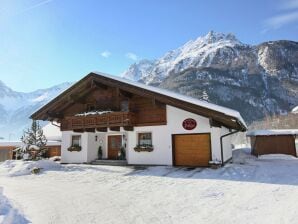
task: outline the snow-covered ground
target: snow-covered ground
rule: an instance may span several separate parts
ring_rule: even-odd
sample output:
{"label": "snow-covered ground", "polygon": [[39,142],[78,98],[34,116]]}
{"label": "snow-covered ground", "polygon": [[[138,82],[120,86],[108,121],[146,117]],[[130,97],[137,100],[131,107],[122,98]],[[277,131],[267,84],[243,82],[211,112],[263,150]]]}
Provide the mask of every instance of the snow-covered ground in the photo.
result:
{"label": "snow-covered ground", "polygon": [[16,209],[12,207],[8,200],[2,193],[2,188],[0,188],[0,223],[5,224],[10,224],[14,223],[19,224],[26,224],[30,222],[25,218],[23,214],[21,213]]}
{"label": "snow-covered ground", "polygon": [[[16,169],[11,161],[6,166],[0,165],[0,187],[3,191],[0,195],[0,218],[9,220],[8,213],[13,210],[15,215],[15,221],[11,223],[80,223],[236,223],[297,223],[298,212],[297,208],[298,194],[298,159],[287,156],[263,156],[258,159],[250,155],[247,150],[235,150],[234,155],[234,163],[216,170],[195,168],[197,169],[178,168],[158,166],[154,167],[122,167],[79,165],[67,165],[59,167],[48,164],[39,175],[16,171],[29,168],[16,163]],[[25,175],[11,175],[12,170]]]}

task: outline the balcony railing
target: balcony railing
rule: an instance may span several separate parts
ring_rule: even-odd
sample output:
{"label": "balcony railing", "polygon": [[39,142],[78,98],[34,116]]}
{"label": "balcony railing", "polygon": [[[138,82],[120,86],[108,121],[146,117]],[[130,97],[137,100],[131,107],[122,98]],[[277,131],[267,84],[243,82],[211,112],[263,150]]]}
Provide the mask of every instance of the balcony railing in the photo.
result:
{"label": "balcony railing", "polygon": [[113,127],[117,127],[134,126],[135,124],[135,114],[131,112],[110,112],[112,113],[108,113],[99,115],[77,116],[73,116],[67,117],[61,121],[61,130],[72,130],[81,129],[94,128]]}

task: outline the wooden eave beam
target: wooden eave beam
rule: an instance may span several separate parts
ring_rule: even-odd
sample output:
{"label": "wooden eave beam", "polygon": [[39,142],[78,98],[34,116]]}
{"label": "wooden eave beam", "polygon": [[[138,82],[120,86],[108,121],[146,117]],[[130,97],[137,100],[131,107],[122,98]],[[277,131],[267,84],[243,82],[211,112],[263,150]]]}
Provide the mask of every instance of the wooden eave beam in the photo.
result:
{"label": "wooden eave beam", "polygon": [[48,117],[52,120],[54,118],[55,120],[55,118],[59,119],[63,119],[64,117],[64,115],[60,113],[58,113],[47,111],[47,113],[46,113]]}
{"label": "wooden eave beam", "polygon": [[126,131],[134,131],[134,127],[132,126],[125,126],[122,128]]}
{"label": "wooden eave beam", "polygon": [[104,84],[93,79],[91,82],[91,88],[95,88],[94,87],[96,88],[103,89],[105,90],[108,89],[108,86]]}
{"label": "wooden eave beam", "polygon": [[119,91],[120,95],[121,95],[130,99],[133,97],[133,94],[129,92],[125,91],[121,89]]}
{"label": "wooden eave beam", "polygon": [[101,128],[97,128],[95,129],[99,132],[107,132],[107,127],[99,127]]}
{"label": "wooden eave beam", "polygon": [[120,126],[116,126],[114,127],[110,127],[108,128],[112,131],[118,131],[119,133],[120,129]]}

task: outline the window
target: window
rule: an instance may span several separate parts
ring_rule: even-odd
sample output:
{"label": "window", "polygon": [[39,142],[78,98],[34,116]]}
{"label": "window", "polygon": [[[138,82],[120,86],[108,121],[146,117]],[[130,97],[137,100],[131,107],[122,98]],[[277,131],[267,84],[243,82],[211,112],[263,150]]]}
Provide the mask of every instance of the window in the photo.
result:
{"label": "window", "polygon": [[128,112],[129,110],[129,101],[128,100],[125,100],[121,101],[121,111],[124,112]]}
{"label": "window", "polygon": [[87,104],[87,112],[91,112],[96,110],[96,106],[93,104]]}
{"label": "window", "polygon": [[152,133],[148,132],[146,133],[138,133],[138,145],[152,145]]}
{"label": "window", "polygon": [[79,135],[75,135],[73,136],[72,137],[72,143],[71,143],[73,147],[76,146],[81,146],[81,136]]}

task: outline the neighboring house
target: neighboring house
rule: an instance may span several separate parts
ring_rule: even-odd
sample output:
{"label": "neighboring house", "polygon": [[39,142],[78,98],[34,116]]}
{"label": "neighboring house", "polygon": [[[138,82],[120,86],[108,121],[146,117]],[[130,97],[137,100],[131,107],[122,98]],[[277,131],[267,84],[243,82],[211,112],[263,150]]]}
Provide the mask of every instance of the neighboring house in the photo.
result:
{"label": "neighboring house", "polygon": [[257,156],[267,154],[286,154],[291,155],[297,157],[298,145],[298,129],[279,129],[281,130],[275,129],[277,130],[257,130],[248,132],[246,136],[250,137],[251,141],[252,154]]}
{"label": "neighboring house", "polygon": [[191,166],[208,166],[210,161],[222,163],[229,161],[232,156],[231,135],[239,131],[246,131],[247,127],[239,113],[233,110],[172,92],[102,73],[90,73],[32,115],[31,119],[54,121],[61,124],[62,137],[61,158],[62,163],[88,163],[98,158],[98,147],[102,149],[102,159],[118,160],[122,148],[126,153],[127,164],[162,165]]}
{"label": "neighboring house", "polygon": [[[47,157],[60,156],[61,154],[61,133],[60,129],[56,126],[50,123],[43,127],[44,136],[45,135],[48,141],[47,142],[46,148],[48,149],[47,152]],[[6,160],[15,159],[15,155],[13,151],[15,149],[23,145],[21,141],[15,141],[1,142],[0,140],[0,162]]]}
{"label": "neighboring house", "polygon": [[16,141],[2,142],[0,140],[0,162],[2,162],[6,160],[10,160],[13,159],[14,155],[13,150],[22,145],[20,141]]}

